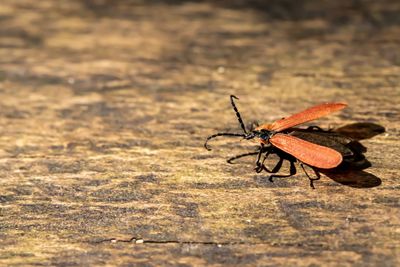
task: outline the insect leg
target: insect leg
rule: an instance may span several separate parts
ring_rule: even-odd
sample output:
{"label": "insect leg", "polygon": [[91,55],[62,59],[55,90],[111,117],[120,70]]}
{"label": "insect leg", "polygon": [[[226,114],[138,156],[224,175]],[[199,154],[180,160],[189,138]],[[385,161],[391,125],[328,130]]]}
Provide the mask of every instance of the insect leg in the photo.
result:
{"label": "insect leg", "polygon": [[310,176],[305,169],[302,162],[301,164],[300,162],[300,165],[307,177],[309,178],[310,182],[310,187],[314,189],[315,189],[313,182],[320,179],[320,173],[313,168],[311,167],[314,172],[316,176],[316,178],[311,178]]}
{"label": "insect leg", "polygon": [[252,131],[259,126],[259,123],[256,121],[252,121],[250,125],[248,125],[249,131],[251,132]]}
{"label": "insect leg", "polygon": [[282,166],[283,158],[280,158],[278,162],[272,170],[269,170],[269,168],[265,166],[264,162],[267,157],[268,157],[270,153],[271,155],[271,151],[268,151],[264,157],[264,158],[261,164],[260,162],[258,168],[256,168],[256,172],[258,173],[264,170],[268,173],[275,173],[279,171],[279,170]]}
{"label": "insect leg", "polygon": [[[271,153],[272,151],[273,150],[269,147],[265,148],[263,144],[261,144],[260,150],[257,158],[255,170],[258,174],[259,173],[263,170],[265,170],[268,172],[270,172],[268,168],[266,167],[264,163],[265,161]],[[261,163],[260,162],[261,156],[264,151],[265,153],[265,149],[267,151],[265,154],[263,159]]]}
{"label": "insect leg", "polygon": [[[256,161],[256,168],[259,166],[262,153],[263,153],[264,148],[264,144],[261,144],[259,149]],[[264,159],[265,161],[265,158]]]}
{"label": "insect leg", "polygon": [[[290,165],[290,167],[289,174],[285,175],[276,175],[274,174],[270,175],[269,180],[271,182],[273,182],[273,178],[283,178],[290,177],[296,174],[297,171],[295,166],[294,163],[296,161],[290,160],[289,159]],[[277,165],[272,171],[275,171],[271,173],[275,173],[279,171],[282,166],[283,161],[283,157],[282,159],[281,157]]]}
{"label": "insect leg", "polygon": [[254,151],[256,152],[250,152],[242,154],[229,158],[227,161],[229,164],[233,164],[233,162],[231,161],[233,161],[240,158],[248,156],[255,155],[259,154],[259,151]]}
{"label": "insect leg", "polygon": [[234,110],[239,122],[242,129],[243,129],[244,133],[247,133],[246,129],[240,114],[235,104],[233,99],[240,99],[233,95],[230,96],[231,102],[231,104]]}

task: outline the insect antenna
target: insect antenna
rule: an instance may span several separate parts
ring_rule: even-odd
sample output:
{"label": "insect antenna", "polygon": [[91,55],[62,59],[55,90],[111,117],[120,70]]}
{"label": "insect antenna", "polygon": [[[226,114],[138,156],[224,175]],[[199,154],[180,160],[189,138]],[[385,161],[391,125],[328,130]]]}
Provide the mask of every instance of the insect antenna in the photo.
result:
{"label": "insect antenna", "polygon": [[209,140],[219,136],[232,136],[243,137],[247,136],[245,134],[229,133],[218,133],[213,135],[212,135],[207,138],[205,144],[204,142],[204,146],[207,150],[211,150],[207,145],[207,144]]}
{"label": "insect antenna", "polygon": [[235,104],[233,99],[240,99],[233,95],[230,96],[231,102],[231,104],[234,110],[240,124],[242,129],[243,129],[244,133],[247,134],[247,132],[245,128],[245,126],[242,119],[240,114]]}
{"label": "insect antenna", "polygon": [[204,146],[207,150],[211,150],[207,145],[207,144],[209,140],[219,136],[234,136],[247,138],[248,134],[240,114],[235,104],[233,99],[240,99],[233,95],[230,96],[232,106],[238,119],[239,123],[241,127],[244,132],[244,134],[232,133],[219,133],[209,136],[204,144]]}

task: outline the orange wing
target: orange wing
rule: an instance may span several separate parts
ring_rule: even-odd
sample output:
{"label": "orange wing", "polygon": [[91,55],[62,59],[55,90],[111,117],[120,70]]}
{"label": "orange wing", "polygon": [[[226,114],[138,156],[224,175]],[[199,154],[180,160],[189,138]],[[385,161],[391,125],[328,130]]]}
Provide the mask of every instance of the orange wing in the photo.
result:
{"label": "orange wing", "polygon": [[308,122],[327,115],[331,113],[342,109],[346,107],[347,105],[343,103],[324,103],[326,104],[321,104],[310,108],[286,118],[281,119],[271,124],[265,124],[257,128],[260,129],[265,129],[279,132],[303,123]]}
{"label": "orange wing", "polygon": [[318,145],[298,138],[296,137],[278,133],[269,139],[270,143],[289,154],[295,157],[302,162],[315,167],[323,169],[330,169],[338,166],[342,161],[342,155],[337,151],[327,147]]}

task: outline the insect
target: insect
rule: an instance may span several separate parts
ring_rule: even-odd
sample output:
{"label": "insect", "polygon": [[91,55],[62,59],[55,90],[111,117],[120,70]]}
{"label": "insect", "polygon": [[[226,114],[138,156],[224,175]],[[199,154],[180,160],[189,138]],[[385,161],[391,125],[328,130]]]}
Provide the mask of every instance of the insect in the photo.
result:
{"label": "insect", "polygon": [[[341,153],[333,148],[313,142],[317,135],[316,134],[311,142],[303,136],[296,136],[295,126],[314,120],[344,108],[348,105],[341,103],[328,103],[315,106],[293,115],[276,121],[271,124],[264,124],[255,128],[254,130],[247,131],[240,114],[235,104],[234,99],[238,99],[235,95],[230,95],[231,104],[244,133],[233,133],[225,132],[212,135],[207,138],[204,145],[207,150],[211,150],[208,146],[208,141],[214,138],[221,136],[241,137],[246,140],[257,138],[260,145],[257,151],[243,154],[228,159],[228,163],[232,163],[232,161],[242,157],[253,155],[257,155],[256,168],[257,173],[264,170],[270,173],[276,173],[281,168],[284,159],[290,162],[290,175],[271,175],[270,180],[274,177],[286,177],[296,174],[296,169],[293,162],[299,161],[300,165],[310,180],[311,187],[313,187],[313,181],[319,179],[319,174],[314,169],[331,169],[336,167],[343,161],[343,157]],[[276,166],[270,171],[264,164],[264,162],[270,154],[276,154],[280,159]],[[318,178],[311,178],[305,169],[303,164],[310,166],[314,171]],[[316,132],[321,128],[313,126],[302,132]],[[319,134],[319,143],[324,143]],[[333,142],[337,144],[340,142]]]}
{"label": "insect", "polygon": [[[327,131],[315,126],[312,126],[306,129],[294,129],[288,134],[307,141],[331,148],[337,151],[341,154],[343,159],[340,165],[341,169],[354,170],[364,169],[371,166],[370,164],[363,154],[367,150],[361,143],[341,134],[331,130]],[[328,169],[325,170],[316,168],[308,165],[308,166],[313,172],[315,178],[312,178],[306,170],[305,164],[299,161],[293,156],[281,150],[271,147],[264,147],[262,152],[263,160],[258,158],[256,162],[257,166],[255,169],[258,173],[263,170],[271,174],[268,179],[272,182],[274,178],[280,178],[289,177],[296,174],[297,170],[294,163],[298,163],[310,181],[310,187],[315,188],[313,182],[320,179],[320,172],[327,174]],[[275,154],[279,159],[274,168],[271,171],[264,163],[268,156]],[[275,174],[281,170],[282,165],[285,160],[290,163],[290,173],[285,175],[279,174]],[[231,158],[229,163],[233,163]],[[236,156],[233,160],[237,159]]]}

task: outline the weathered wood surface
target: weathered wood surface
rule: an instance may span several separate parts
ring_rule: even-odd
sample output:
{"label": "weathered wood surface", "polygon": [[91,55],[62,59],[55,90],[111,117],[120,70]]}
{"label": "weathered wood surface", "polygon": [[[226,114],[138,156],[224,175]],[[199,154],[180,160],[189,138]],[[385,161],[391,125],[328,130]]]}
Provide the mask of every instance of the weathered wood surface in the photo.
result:
{"label": "weathered wood surface", "polygon": [[[400,5],[397,1],[112,1],[1,0],[0,8],[0,266],[47,265],[175,265],[249,265],[270,266],[283,265],[312,266],[399,266],[400,244],[399,110],[400,96]],[[361,142],[369,149],[366,154],[373,166],[364,171],[377,182],[371,186],[346,185],[324,176],[311,190],[304,174],[268,183],[266,174],[254,174],[252,159],[231,166],[225,163],[227,157],[252,147],[233,138],[212,142],[213,150],[209,152],[203,148],[204,137],[218,131],[239,129],[227,97],[231,94],[240,96],[239,107],[245,120],[272,121],[323,101],[342,101],[350,104],[349,109],[317,121],[323,127],[338,127],[357,122],[370,122],[385,126],[386,132]]]}

